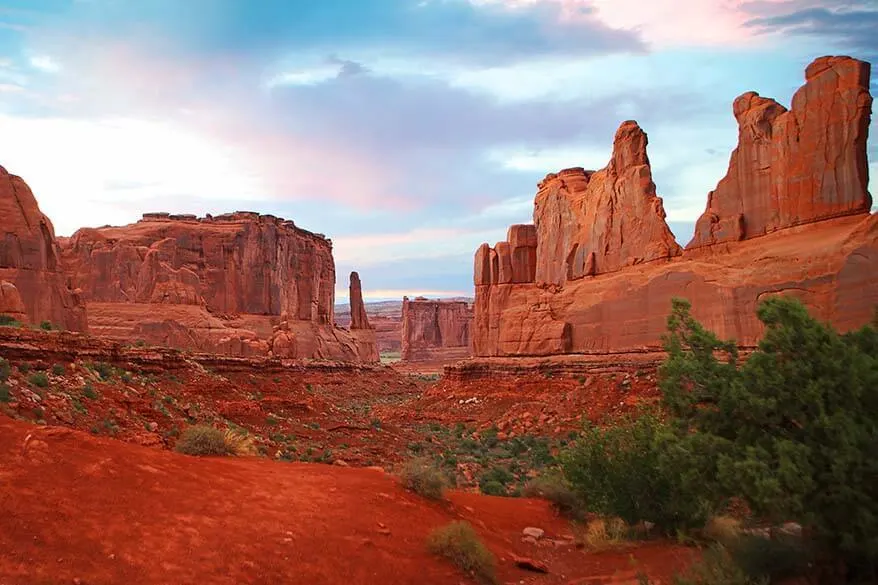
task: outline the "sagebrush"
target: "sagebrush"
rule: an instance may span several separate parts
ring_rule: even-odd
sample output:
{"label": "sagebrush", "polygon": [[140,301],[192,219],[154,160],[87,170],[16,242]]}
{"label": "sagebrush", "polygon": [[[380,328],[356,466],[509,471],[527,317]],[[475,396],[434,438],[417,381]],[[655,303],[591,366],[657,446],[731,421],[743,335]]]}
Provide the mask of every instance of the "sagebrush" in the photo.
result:
{"label": "sagebrush", "polygon": [[494,556],[482,542],[470,524],[464,521],[457,521],[436,529],[430,535],[428,541],[428,548],[430,552],[448,560],[463,571],[472,575],[481,582],[492,585],[497,583],[496,572],[496,561]]}

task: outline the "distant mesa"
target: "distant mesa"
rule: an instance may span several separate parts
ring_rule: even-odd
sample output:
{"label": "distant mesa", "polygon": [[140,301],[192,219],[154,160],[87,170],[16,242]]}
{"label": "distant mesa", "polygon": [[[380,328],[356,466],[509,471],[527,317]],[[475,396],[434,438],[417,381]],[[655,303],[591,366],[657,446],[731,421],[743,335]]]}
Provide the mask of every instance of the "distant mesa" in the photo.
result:
{"label": "distant mesa", "polygon": [[403,297],[402,310],[402,328],[401,357],[403,361],[414,362],[447,362],[465,358],[471,355],[470,331],[473,315],[471,305],[465,301],[445,300],[430,300],[421,295],[411,300],[407,297]]}
{"label": "distant mesa", "polygon": [[750,91],[734,101],[733,111],[739,126],[739,143],[731,156],[728,173],[709,195],[705,212],[698,220],[692,241],[682,251],[667,225],[663,205],[653,181],[647,151],[647,135],[634,121],[623,122],[616,133],[610,162],[597,172],[575,167],[547,175],[538,185],[532,225],[511,226],[506,241],[479,246],[474,259],[475,304],[471,334],[475,356],[547,356],[561,354],[632,352],[659,348],[672,297],[690,298],[696,317],[719,335],[752,346],[761,335],[761,324],[755,317],[756,304],[768,295],[793,295],[804,301],[818,317],[848,331],[869,321],[878,302],[878,220],[871,214],[866,143],[871,114],[870,64],[847,57],[821,57],[806,69],[806,84],[795,93],[790,109]]}
{"label": "distant mesa", "polygon": [[[266,355],[293,359],[306,358],[377,362],[378,356],[374,330],[365,321],[349,331],[336,326],[333,313],[336,278],[331,242],[322,235],[298,228],[295,223],[275,216],[246,211],[199,218],[194,214],[146,213],[141,221],[124,227],[83,228],[68,238],[55,238],[51,222],[40,211],[28,185],[3,169],[0,173],[0,214],[4,236],[0,243],[0,313],[32,324],[48,321],[63,328],[126,341],[139,341],[191,350],[243,357]],[[353,272],[351,286],[362,296],[360,278]]]}

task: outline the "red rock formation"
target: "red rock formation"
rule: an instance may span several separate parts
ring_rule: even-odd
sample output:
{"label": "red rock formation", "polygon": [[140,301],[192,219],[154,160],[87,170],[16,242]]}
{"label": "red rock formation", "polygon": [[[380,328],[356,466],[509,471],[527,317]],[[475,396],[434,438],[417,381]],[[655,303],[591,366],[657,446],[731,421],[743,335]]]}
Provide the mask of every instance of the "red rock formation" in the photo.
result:
{"label": "red rock formation", "polygon": [[606,168],[595,172],[576,168],[549,175],[540,184],[535,203],[534,218],[536,229],[536,281],[558,285],[587,276],[616,271],[631,265],[678,256],[681,251],[666,223],[661,198],[657,197],[647,155],[647,136],[635,122],[627,121],[620,126],[615,136],[612,159]]}
{"label": "red rock formation", "polygon": [[367,329],[371,329],[363,300],[361,282],[357,272],[351,272],[350,278],[349,293],[351,318],[350,329],[354,330]]}
{"label": "red rock formation", "polygon": [[0,281],[0,316],[4,316],[20,322],[26,322],[28,319],[26,312],[26,308],[23,302],[16,286],[10,282],[4,281]]}
{"label": "red rock formation", "polygon": [[[50,322],[65,329],[81,331],[87,328],[85,308],[80,302],[76,291],[70,290],[67,285],[67,280],[60,269],[58,251],[52,223],[40,210],[33,194],[25,182],[19,177],[8,173],[4,168],[0,167],[0,270],[0,278],[14,285],[24,309],[23,319],[31,323]],[[12,291],[7,288],[7,294],[12,295]]]}
{"label": "red rock formation", "polygon": [[402,308],[402,359],[406,361],[452,361],[466,357],[470,354],[470,327],[472,319],[472,309],[466,302],[456,301],[431,300],[421,297],[410,300],[404,296]]}
{"label": "red rock formation", "polygon": [[293,318],[327,324],[332,323],[335,274],[330,242],[321,235],[305,231],[279,218],[247,211],[200,219],[162,214],[146,214],[143,220],[128,226],[78,230],[65,245],[62,256],[65,267],[83,291],[83,298],[89,302],[140,302],[205,305],[209,311],[219,314],[289,315]]}
{"label": "red rock formation", "polygon": [[331,242],[321,235],[305,231],[280,218],[246,211],[199,219],[190,215],[146,214],[141,222],[127,226],[80,230],[63,244],[62,263],[90,306],[90,325],[95,334],[121,339],[136,339],[188,349],[232,355],[255,356],[273,352],[283,358],[317,358],[377,361],[377,350],[367,331],[358,334],[335,328],[333,312],[335,273]]}
{"label": "red rock formation", "polygon": [[790,111],[772,99],[761,97],[754,92],[745,93],[735,100],[733,110],[739,126],[738,146],[732,154],[728,172],[708,198],[707,208],[697,223],[694,235],[687,249],[757,237],[777,230],[840,216],[861,214],[870,211],[872,200],[868,190],[868,165],[866,149],[872,99],[869,93],[870,67],[868,63],[845,57],[823,57],[814,61],[806,70],[806,84],[795,93]]}
{"label": "red rock formation", "polygon": [[535,200],[536,270],[534,283],[503,281],[505,246],[482,245],[475,254],[473,348],[476,356],[544,356],[569,353],[635,352],[660,349],[672,297],[687,297],[693,304],[694,315],[719,335],[751,346],[761,337],[762,327],[754,313],[759,302],[768,295],[787,294],[800,297],[816,316],[846,331],[870,320],[878,299],[878,216],[869,216],[865,138],[869,121],[868,65],[848,58],[821,58],[808,67],[806,85],[795,95],[792,111],[750,93],[736,101],[736,113],[742,126],[741,143],[733,156],[729,174],[709,199],[708,212],[700,219],[695,238],[683,255],[669,238],[660,199],[655,196],[645,152],[646,137],[632,122],[623,124],[616,136],[613,159],[607,168],[592,174],[577,168],[546,177]]}
{"label": "red rock formation", "polygon": [[363,301],[361,281],[357,272],[350,272],[349,293],[351,312],[350,334],[354,339],[359,361],[370,362],[379,361],[380,357],[375,329],[370,325]]}

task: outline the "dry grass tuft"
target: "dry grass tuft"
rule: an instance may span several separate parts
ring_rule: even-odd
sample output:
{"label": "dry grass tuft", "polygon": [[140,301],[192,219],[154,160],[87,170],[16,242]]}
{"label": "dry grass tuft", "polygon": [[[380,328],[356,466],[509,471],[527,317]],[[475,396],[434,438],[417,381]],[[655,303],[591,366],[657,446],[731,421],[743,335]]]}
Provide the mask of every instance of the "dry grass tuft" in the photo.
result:
{"label": "dry grass tuft", "polygon": [[496,570],[496,561],[493,555],[481,541],[475,531],[470,524],[464,521],[457,521],[436,529],[429,535],[428,546],[429,551],[448,560],[464,572],[472,575],[482,583],[493,585],[497,583]]}

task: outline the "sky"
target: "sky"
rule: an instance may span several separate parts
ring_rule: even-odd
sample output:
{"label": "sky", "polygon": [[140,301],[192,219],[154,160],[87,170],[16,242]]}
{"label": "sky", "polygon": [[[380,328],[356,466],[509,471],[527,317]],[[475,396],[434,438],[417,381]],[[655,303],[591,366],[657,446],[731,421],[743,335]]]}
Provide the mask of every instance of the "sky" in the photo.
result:
{"label": "sky", "polygon": [[[531,222],[536,184],[548,173],[575,166],[597,169],[607,165],[615,130],[622,121],[635,118],[649,135],[649,156],[672,231],[685,246],[710,192],[725,172],[738,135],[730,104],[743,92],[753,90],[786,104],[804,80],[804,67],[817,56],[845,54],[878,63],[878,0],[259,0],[0,0],[0,164],[26,180],[60,236],[80,228],[133,223],[145,212],[216,214],[245,209],[281,216],[332,239],[338,275],[337,301],[346,302],[349,271],[359,271],[367,300],[416,296],[472,296],[472,256],[480,243],[502,241],[510,224]],[[873,130],[869,145],[872,194],[878,192],[878,141]],[[873,73],[871,89],[878,96],[878,74]]]}

